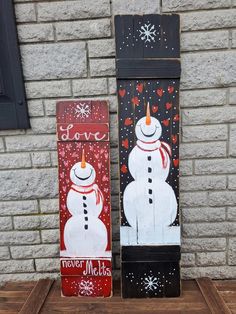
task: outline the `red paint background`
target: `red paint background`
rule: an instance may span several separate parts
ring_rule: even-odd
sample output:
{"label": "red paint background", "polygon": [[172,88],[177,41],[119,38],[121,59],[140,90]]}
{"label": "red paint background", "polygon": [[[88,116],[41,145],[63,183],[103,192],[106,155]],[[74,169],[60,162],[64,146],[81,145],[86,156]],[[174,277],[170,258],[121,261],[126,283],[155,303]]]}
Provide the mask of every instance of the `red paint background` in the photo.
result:
{"label": "red paint background", "polygon": [[[95,182],[103,193],[104,198],[103,209],[99,216],[101,220],[105,225],[107,229],[107,250],[111,251],[111,211],[110,188],[110,152],[109,141],[84,141],[60,141],[58,133],[58,141],[57,145],[58,151],[58,167],[59,189],[60,211],[60,249],[65,251],[64,236],[64,228],[67,221],[71,216],[67,208],[66,203],[67,195],[71,187],[72,183],[70,179],[70,171],[72,166],[76,163],[81,161],[82,155],[82,151],[84,148],[86,162],[90,163],[94,168],[96,172],[96,177]],[[93,130],[96,125],[99,131],[100,125],[106,123],[109,125],[109,113],[107,101],[64,101],[57,103],[57,124],[62,123],[68,124],[73,123],[81,124],[81,129],[83,129],[83,124],[94,123]],[[80,296],[80,285],[84,280],[93,282],[94,288],[93,293],[89,296],[93,297],[98,296],[105,297],[111,295],[112,283],[112,276],[77,276],[78,272],[72,267],[66,269],[66,276],[61,276],[62,288],[62,294],[65,296]],[[91,112],[88,117],[80,117],[76,116],[75,111],[76,107],[81,103],[89,106]],[[109,266],[111,269],[111,260],[110,258]],[[87,132],[91,131],[88,128]],[[66,259],[70,259],[68,256]]]}
{"label": "red paint background", "polygon": [[[107,229],[108,239],[108,243],[107,250],[111,250],[110,220],[110,181],[109,172],[110,165],[109,146],[109,142],[62,142],[58,142],[59,176],[59,186],[60,208],[60,244],[61,250],[65,250],[64,240],[63,237],[65,224],[71,216],[66,205],[66,198],[72,184],[70,178],[70,169],[75,163],[81,161],[82,151],[84,148],[86,160],[88,163],[92,164],[96,172],[96,177],[95,182],[103,193],[104,199],[103,209],[99,217],[105,225]],[[101,169],[99,169],[99,165],[101,165]]]}
{"label": "red paint background", "polygon": [[79,287],[78,287],[82,280],[89,280],[93,282],[95,286],[99,286],[99,288],[94,291],[89,297],[107,297],[111,296],[112,284],[112,277],[101,277],[83,276],[85,277],[79,276],[64,276],[61,278],[62,282],[62,295],[65,296],[83,296],[78,293],[79,289]]}

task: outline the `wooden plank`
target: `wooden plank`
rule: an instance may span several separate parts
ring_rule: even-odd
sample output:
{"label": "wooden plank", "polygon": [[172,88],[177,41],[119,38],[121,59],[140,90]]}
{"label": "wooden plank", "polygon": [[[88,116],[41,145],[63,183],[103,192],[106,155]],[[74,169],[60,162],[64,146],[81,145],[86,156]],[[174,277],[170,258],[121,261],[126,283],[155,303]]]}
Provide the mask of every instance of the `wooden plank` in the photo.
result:
{"label": "wooden plank", "polygon": [[236,305],[236,291],[219,291],[219,293],[227,304],[230,303],[230,304],[235,303]]}
{"label": "wooden plank", "polygon": [[137,59],[131,60],[133,59],[118,59],[116,63],[117,71],[117,78],[121,79],[146,78],[151,78],[155,77],[162,78],[180,78],[180,71],[181,73],[180,64],[180,60],[174,60],[159,59],[155,60]]}
{"label": "wooden plank", "polygon": [[107,101],[99,101],[74,100],[57,102],[57,124],[58,146],[59,174],[60,216],[60,248],[62,296],[107,297],[111,296],[112,286],[111,245],[110,166],[109,127],[109,110]]}
{"label": "wooden plank", "polygon": [[5,300],[3,301],[2,302],[0,298],[0,313],[3,313],[5,310],[8,314],[8,312],[14,312],[19,313],[20,309],[21,310],[23,303],[24,302],[14,302],[14,301],[10,303],[5,302]]}
{"label": "wooden plank", "polygon": [[167,297],[174,297],[180,295],[180,277],[179,262],[175,262],[171,261],[165,262],[159,261],[151,262],[153,261],[137,262],[122,262],[122,296],[125,298],[144,298],[148,296],[148,298]]}
{"label": "wooden plank", "polygon": [[[119,33],[116,33],[116,41],[117,45],[116,54],[117,59],[131,58],[135,59],[142,58],[180,58],[180,35],[179,30],[180,26],[179,15],[175,14],[162,15],[154,14],[148,15],[133,15],[131,20],[130,15],[119,15],[115,16],[115,29],[119,29]],[[150,41],[145,38],[144,34],[144,30],[152,32],[151,37],[149,37]]]}
{"label": "wooden plank", "polygon": [[216,314],[220,313],[225,314],[231,314],[231,312],[227,305],[217,290],[213,282],[210,278],[204,277],[205,278],[200,278],[196,279],[196,281],[207,304],[211,313]]}
{"label": "wooden plank", "polygon": [[7,291],[31,291],[35,285],[35,282],[7,282],[1,289],[0,291],[6,290]]}
{"label": "wooden plank", "polygon": [[165,261],[174,261],[178,262],[180,259],[180,246],[168,246],[162,245],[164,246],[122,246],[121,251],[121,255],[122,261],[127,261],[125,262],[132,261]]}
{"label": "wooden plank", "polygon": [[51,288],[53,284],[54,280],[50,279],[40,279],[36,284],[26,301],[22,307],[19,313],[22,314],[30,314],[34,313],[35,314],[39,313]]}
{"label": "wooden plank", "polygon": [[236,280],[214,280],[214,283],[217,288],[218,291],[236,291]]}
{"label": "wooden plank", "polygon": [[[132,16],[115,16],[117,82],[118,98],[119,144],[120,176],[120,202],[121,224],[120,230],[122,251],[121,261],[122,275],[122,296],[126,298],[163,297],[180,296],[180,269],[179,265],[180,253],[179,198],[179,85],[180,70],[179,49],[179,17],[175,15],[154,15]],[[162,252],[158,251],[164,246],[170,248]],[[178,252],[172,253],[172,247],[178,247]]]}
{"label": "wooden plank", "polygon": [[56,312],[63,313],[74,313],[75,307],[78,309],[78,313],[122,313],[139,313],[160,313],[160,311],[167,313],[186,313],[182,311],[190,313],[204,313],[203,311],[209,312],[204,305],[200,304],[192,303],[188,303],[178,304],[177,302],[175,307],[173,304],[167,304],[169,303],[159,305],[157,301],[155,304],[150,304],[142,303],[137,305],[136,303],[132,304],[126,303],[113,303],[109,304],[105,303],[104,304],[98,303],[93,303],[92,301],[89,303],[78,302],[74,304],[69,304],[65,303],[61,305],[62,304],[47,304],[43,309],[41,313],[52,313]]}

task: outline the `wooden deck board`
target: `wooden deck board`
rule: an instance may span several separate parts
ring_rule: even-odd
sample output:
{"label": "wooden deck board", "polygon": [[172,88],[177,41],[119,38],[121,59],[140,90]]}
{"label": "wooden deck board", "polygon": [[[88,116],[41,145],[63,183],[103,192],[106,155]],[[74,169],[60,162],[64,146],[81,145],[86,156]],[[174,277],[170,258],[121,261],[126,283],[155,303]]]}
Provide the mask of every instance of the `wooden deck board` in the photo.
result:
{"label": "wooden deck board", "polygon": [[42,279],[38,281],[21,309],[19,313],[22,314],[30,314],[34,313],[35,314],[39,313],[47,297],[48,293],[49,292],[54,281],[55,280],[46,279]]}
{"label": "wooden deck board", "polygon": [[[0,289],[0,314],[9,314],[22,313],[40,313],[45,314],[52,313],[97,313],[101,314],[105,313],[140,314],[160,314],[164,313],[173,314],[193,314],[226,313],[236,313],[236,281],[214,281],[210,283],[211,288],[207,284],[207,293],[205,296],[205,291],[201,290],[196,281],[192,280],[182,282],[182,292],[181,297],[177,298],[143,299],[121,299],[120,294],[119,283],[115,282],[114,287],[114,296],[111,298],[91,298],[61,297],[60,286],[60,282],[56,281],[52,286],[52,281],[41,281],[37,283],[28,282],[26,283],[9,283]],[[211,304],[206,303],[206,298],[209,297],[209,289],[210,291]],[[211,289],[215,289],[213,299],[211,295]],[[222,312],[222,301],[226,309]]]}
{"label": "wooden deck board", "polygon": [[198,278],[200,279],[196,279],[196,281],[203,295],[210,310],[210,313],[215,314],[231,314],[231,312],[224,300],[222,296],[221,296],[213,282],[210,278]]}

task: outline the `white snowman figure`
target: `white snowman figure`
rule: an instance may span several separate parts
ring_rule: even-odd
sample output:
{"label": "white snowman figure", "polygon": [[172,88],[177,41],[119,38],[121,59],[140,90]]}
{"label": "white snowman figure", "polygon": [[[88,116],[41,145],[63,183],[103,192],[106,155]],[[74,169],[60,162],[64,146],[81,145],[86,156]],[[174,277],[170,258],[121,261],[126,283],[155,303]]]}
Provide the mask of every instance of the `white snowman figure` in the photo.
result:
{"label": "white snowman figure", "polygon": [[137,139],[136,145],[132,150],[129,156],[128,163],[129,170],[134,180],[126,188],[123,195],[123,206],[125,215],[130,227],[121,227],[121,239],[122,245],[164,244],[179,243],[180,233],[180,228],[171,226],[176,217],[177,211],[177,203],[175,194],[172,188],[166,181],[169,173],[171,149],[169,145],[159,140],[162,133],[162,128],[160,122],[155,118],[150,115],[149,103],[147,106],[146,116],[140,119],[137,123],[135,128],[135,132]]}
{"label": "white snowman figure", "polygon": [[70,171],[70,178],[73,184],[67,196],[67,207],[72,216],[65,224],[64,233],[64,240],[66,251],[62,255],[73,257],[103,257],[110,256],[111,253],[106,251],[107,243],[107,230],[103,222],[98,217],[103,208],[103,195],[99,188],[95,182],[96,173],[94,167],[85,161],[84,150],[82,156],[82,161],[74,164]]}

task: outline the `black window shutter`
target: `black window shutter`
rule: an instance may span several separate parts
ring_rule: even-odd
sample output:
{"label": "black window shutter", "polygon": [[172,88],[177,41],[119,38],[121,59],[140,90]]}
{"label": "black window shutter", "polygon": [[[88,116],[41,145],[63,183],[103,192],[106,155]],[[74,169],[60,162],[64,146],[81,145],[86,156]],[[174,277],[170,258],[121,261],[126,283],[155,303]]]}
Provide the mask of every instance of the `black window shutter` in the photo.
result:
{"label": "black window shutter", "polygon": [[25,129],[30,127],[24,85],[20,57],[15,20],[14,8],[12,0],[0,0],[0,129]]}

